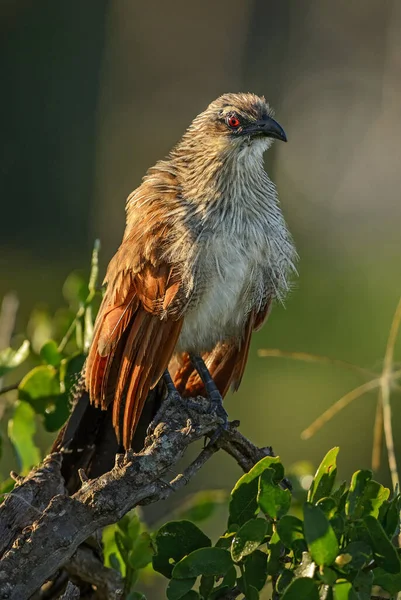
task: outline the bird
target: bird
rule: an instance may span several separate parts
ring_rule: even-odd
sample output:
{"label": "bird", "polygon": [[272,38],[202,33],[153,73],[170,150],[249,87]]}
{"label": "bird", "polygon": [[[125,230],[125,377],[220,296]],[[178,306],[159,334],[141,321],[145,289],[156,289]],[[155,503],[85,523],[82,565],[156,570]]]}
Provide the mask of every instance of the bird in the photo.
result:
{"label": "bird", "polygon": [[[210,394],[220,407],[221,414],[226,415],[221,403],[229,389],[238,390],[246,366],[252,334],[265,322],[275,301],[282,302],[291,288],[298,255],[279,203],[276,188],[264,168],[264,154],[274,140],[288,141],[286,135],[265,98],[251,93],[226,93],[216,99],[194,119],[180,140],[165,158],[149,168],[140,186],[129,195],[126,205],[126,227],[121,244],[108,265],[103,299],[95,322],[93,338],[84,367],[81,390],[86,399],[76,403],[75,412],[54,445],[57,450],[80,432],[81,447],[90,436],[85,427],[94,431],[96,420],[108,423],[108,438],[114,437],[115,447],[123,451],[135,446],[138,424],[146,411],[146,403],[167,378],[183,398]],[[95,433],[92,446],[96,454]]]}

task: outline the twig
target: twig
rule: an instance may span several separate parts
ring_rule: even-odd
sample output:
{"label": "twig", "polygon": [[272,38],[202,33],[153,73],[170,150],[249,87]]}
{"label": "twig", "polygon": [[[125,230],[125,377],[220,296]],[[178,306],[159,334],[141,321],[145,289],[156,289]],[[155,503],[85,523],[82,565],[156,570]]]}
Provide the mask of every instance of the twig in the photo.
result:
{"label": "twig", "polygon": [[95,240],[91,261],[91,268],[88,287],[89,292],[85,301],[78,310],[66,333],[62,339],[58,347],[58,351],[61,353],[65,348],[76,328],[78,323],[84,316],[87,309],[90,305],[94,298],[96,293],[96,284],[98,276],[98,256],[100,248],[100,240]]}
{"label": "twig", "polygon": [[377,388],[381,385],[381,378],[377,378],[365,383],[346,394],[331,406],[323,413],[307,428],[300,434],[303,439],[308,439],[313,436],[316,432],[336,414],[357,398],[367,392]]}
{"label": "twig", "polygon": [[383,440],[383,409],[380,394],[377,401],[373,435],[372,456],[371,465],[372,463],[372,469],[375,473],[380,468]]}
{"label": "twig", "polygon": [[317,363],[339,366],[348,370],[353,371],[370,378],[374,377],[376,378],[378,374],[375,372],[346,361],[322,355],[317,355],[304,352],[299,352],[285,351],[278,349],[259,349],[257,354],[261,357],[268,357],[287,358],[304,362]]}
{"label": "twig", "polygon": [[388,457],[389,466],[391,475],[393,490],[399,490],[399,478],[396,458],[395,455],[391,416],[391,404],[390,399],[391,385],[393,374],[394,350],[401,321],[401,299],[400,297],[391,325],[386,348],[381,379],[381,387],[379,395],[379,402],[382,407],[383,415],[383,425]]}
{"label": "twig", "polygon": [[0,389],[0,395],[5,394],[11,391],[17,390],[20,382],[7,386],[4,386],[4,387]]}

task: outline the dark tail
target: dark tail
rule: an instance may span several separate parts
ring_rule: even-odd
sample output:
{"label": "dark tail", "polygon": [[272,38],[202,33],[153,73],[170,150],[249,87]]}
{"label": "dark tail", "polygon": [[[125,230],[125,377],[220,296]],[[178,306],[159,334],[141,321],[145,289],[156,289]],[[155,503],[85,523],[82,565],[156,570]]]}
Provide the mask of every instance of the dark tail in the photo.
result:
{"label": "dark tail", "polygon": [[[68,490],[71,495],[80,488],[81,484],[78,470],[82,468],[89,479],[95,478],[112,469],[115,463],[116,454],[124,452],[124,448],[119,444],[112,423],[112,405],[105,411],[92,405],[87,390],[80,389],[75,391],[72,410],[68,421],[58,435],[52,447],[52,452],[61,452],[63,456],[62,473]],[[142,450],[148,426],[154,417],[159,407],[163,393],[162,385],[158,385],[149,394],[131,444],[132,449],[137,452]]]}

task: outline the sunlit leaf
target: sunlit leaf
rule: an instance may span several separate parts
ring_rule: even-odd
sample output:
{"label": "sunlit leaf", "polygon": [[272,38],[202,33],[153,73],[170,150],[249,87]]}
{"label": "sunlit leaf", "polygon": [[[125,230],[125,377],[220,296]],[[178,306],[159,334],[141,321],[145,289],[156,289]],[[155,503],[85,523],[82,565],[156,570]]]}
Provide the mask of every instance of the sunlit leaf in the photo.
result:
{"label": "sunlit leaf", "polygon": [[21,470],[23,474],[27,474],[31,468],[40,462],[40,454],[39,450],[35,444],[33,438],[36,431],[35,414],[31,406],[24,402],[16,402],[14,413],[8,424],[8,434],[16,452]]}
{"label": "sunlit leaf", "polygon": [[336,536],[325,514],[316,506],[309,503],[304,503],[304,526],[305,538],[311,555],[313,559],[319,566],[330,565],[334,562],[339,550]]}
{"label": "sunlit leaf", "polygon": [[282,489],[274,479],[275,471],[271,468],[264,470],[259,479],[259,485],[257,499],[258,505],[263,512],[271,518],[282,518],[288,511],[291,504],[291,492],[287,489]]}
{"label": "sunlit leaf", "polygon": [[19,385],[18,389],[19,399],[29,403],[37,413],[44,414],[47,407],[56,397],[60,395],[60,385],[56,369],[50,365],[43,365],[34,368],[25,376]]}
{"label": "sunlit leaf", "polygon": [[333,594],[334,600],[358,600],[358,596],[353,587],[351,583],[344,579],[340,579],[334,584],[333,589]]}
{"label": "sunlit leaf", "polygon": [[40,352],[40,356],[45,363],[52,366],[57,367],[61,364],[62,356],[58,350],[57,343],[53,340],[49,340],[42,345]]}
{"label": "sunlit leaf", "polygon": [[339,450],[339,447],[333,447],[326,455],[317,470],[310,488],[307,499],[311,503],[315,503],[322,498],[330,495],[334,485],[337,471],[336,461]]}
{"label": "sunlit leaf", "polygon": [[279,457],[264,457],[247,473],[240,478],[231,492],[231,497],[229,507],[229,517],[228,526],[234,523],[240,526],[250,519],[254,517],[259,510],[257,501],[258,485],[258,478],[265,469],[270,467],[275,463],[280,463]]}
{"label": "sunlit leaf", "polygon": [[23,363],[27,358],[29,356],[30,344],[28,340],[25,340],[17,350],[10,348],[6,348],[0,351],[0,377],[2,377],[6,374],[14,369]]}
{"label": "sunlit leaf", "polygon": [[380,507],[388,498],[390,493],[389,489],[372,480],[372,472],[368,470],[360,470],[353,474],[349,490],[345,507],[346,514],[355,519],[359,519],[367,515],[378,516]]}
{"label": "sunlit leaf", "polygon": [[258,547],[263,541],[268,528],[266,520],[257,518],[258,519],[253,519],[247,522],[238,530],[233,539],[231,549],[231,555],[234,562],[238,562],[258,548]]}

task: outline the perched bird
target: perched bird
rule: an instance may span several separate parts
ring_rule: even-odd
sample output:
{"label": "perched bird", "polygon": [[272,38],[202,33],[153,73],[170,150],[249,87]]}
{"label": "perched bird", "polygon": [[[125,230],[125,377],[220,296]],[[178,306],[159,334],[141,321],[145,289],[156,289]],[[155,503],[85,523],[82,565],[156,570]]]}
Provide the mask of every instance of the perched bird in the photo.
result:
{"label": "perched bird", "polygon": [[[266,320],[274,300],[283,298],[288,290],[297,255],[278,202],[276,189],[264,169],[263,154],[275,139],[286,141],[284,130],[272,117],[272,111],[264,98],[249,93],[223,94],[197,116],[169,155],[149,169],[141,184],[128,198],[126,208],[126,228],[122,242],[107,269],[105,294],[95,323],[94,334],[84,370],[84,386],[91,405],[91,418],[102,410],[112,424],[120,448],[128,449],[134,442],[136,429],[148,397],[168,370],[180,394],[185,398],[205,393],[205,383],[214,392],[218,403],[230,388],[238,389],[245,368],[252,333]],[[67,443],[72,434],[68,426],[56,444]],[[73,431],[88,406],[78,407]]]}

